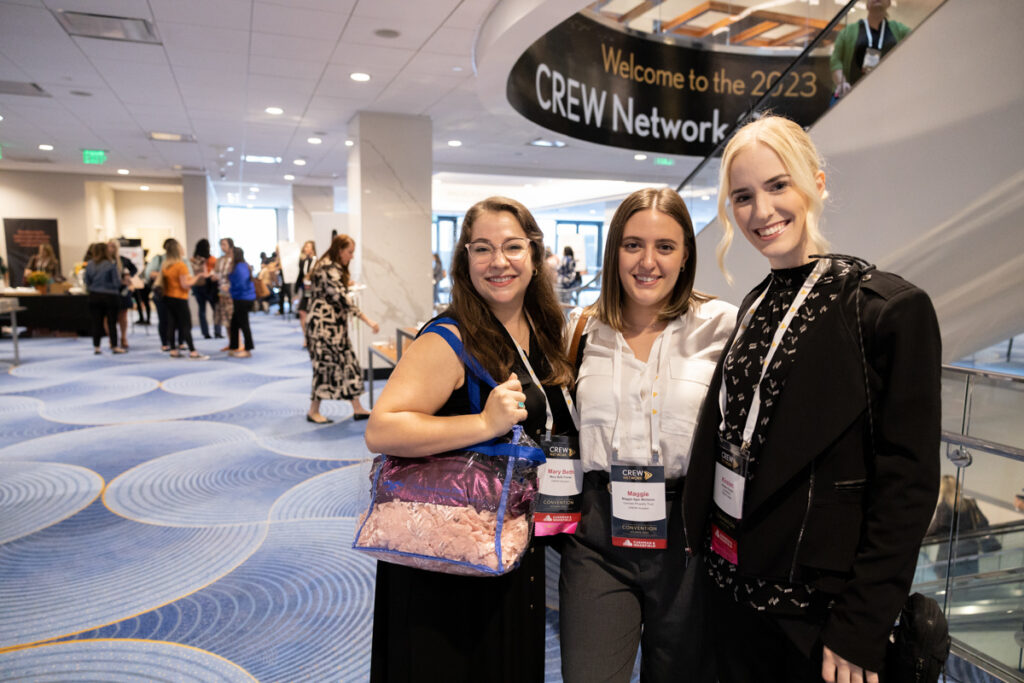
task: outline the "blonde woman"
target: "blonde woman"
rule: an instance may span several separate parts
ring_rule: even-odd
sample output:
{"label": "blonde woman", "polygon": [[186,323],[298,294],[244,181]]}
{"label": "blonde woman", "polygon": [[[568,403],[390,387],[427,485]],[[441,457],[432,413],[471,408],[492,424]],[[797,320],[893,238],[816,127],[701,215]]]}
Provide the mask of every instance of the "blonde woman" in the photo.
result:
{"label": "blonde woman", "polygon": [[934,509],[938,485],[940,408],[940,339],[935,313],[926,294],[908,282],[852,257],[831,254],[818,225],[826,194],[826,177],[814,143],[799,125],[779,116],[768,116],[743,126],[727,144],[720,169],[719,218],[725,232],[719,251],[720,264],[736,230],[765,258],[771,272],[746,296],[739,310],[740,320],[715,371],[695,437],[683,504],[689,546],[707,553],[719,681],[724,682],[856,681],[878,682],[894,620],[907,599],[921,541]]}
{"label": "blonde woman", "polygon": [[[166,255],[163,262],[162,271],[165,304],[172,321],[172,329],[178,330],[178,342],[187,344],[190,358],[197,360],[208,360],[209,356],[201,354],[195,348],[191,333],[191,321],[188,303],[189,291],[192,286],[206,277],[207,273],[201,273],[194,276],[189,274],[188,267],[183,260],[183,250],[178,240],[171,239],[166,242]],[[169,355],[174,358],[180,357],[180,353],[178,347],[172,347]]]}

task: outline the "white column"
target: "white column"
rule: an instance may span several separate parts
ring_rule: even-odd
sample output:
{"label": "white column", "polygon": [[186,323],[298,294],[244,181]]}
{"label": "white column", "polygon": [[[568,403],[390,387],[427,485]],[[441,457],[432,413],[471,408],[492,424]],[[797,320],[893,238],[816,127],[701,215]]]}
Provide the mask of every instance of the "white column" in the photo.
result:
{"label": "white column", "polygon": [[315,227],[314,214],[334,211],[334,188],[329,186],[293,185],[292,190],[292,197],[294,230],[293,241],[301,243],[311,239],[315,240],[318,254],[323,254],[329,246],[329,242],[326,236],[317,234]]}
{"label": "white column", "polygon": [[[185,240],[182,244],[183,248],[187,255],[191,255],[196,243],[199,239],[205,238],[214,243],[215,239],[213,228],[216,223],[216,196],[211,183],[206,175],[183,175],[182,180],[185,223]],[[213,251],[217,251],[215,245]]]}
{"label": "white column", "polygon": [[[368,316],[380,323],[381,330],[376,339],[394,338],[396,328],[412,326],[432,316],[431,217],[432,125],[427,117],[359,111],[350,124],[349,133],[356,143],[350,152],[348,167],[348,233],[357,241],[353,276],[368,287],[361,295],[362,308]],[[364,331],[363,340],[375,338]],[[357,350],[361,359],[365,357],[363,350]]]}

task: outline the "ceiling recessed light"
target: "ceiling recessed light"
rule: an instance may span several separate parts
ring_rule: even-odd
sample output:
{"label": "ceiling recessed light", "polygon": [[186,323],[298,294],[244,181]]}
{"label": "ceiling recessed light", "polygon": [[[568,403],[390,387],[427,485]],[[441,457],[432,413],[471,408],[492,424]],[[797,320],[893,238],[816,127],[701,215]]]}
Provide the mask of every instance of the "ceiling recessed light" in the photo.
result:
{"label": "ceiling recessed light", "polygon": [[153,23],[143,18],[126,17],[62,10],[54,10],[53,15],[69,35],[98,39],[147,43],[160,45],[161,43],[154,30]]}
{"label": "ceiling recessed light", "polygon": [[270,164],[279,163],[282,161],[281,157],[253,155],[245,155],[244,160],[250,163],[257,163]]}
{"label": "ceiling recessed light", "polygon": [[345,145],[346,147],[350,147],[354,146],[354,141],[349,139],[345,141]]}
{"label": "ceiling recessed light", "polygon": [[706,201],[710,200],[710,195],[704,194],[706,195],[702,195],[701,198],[702,201]]}
{"label": "ceiling recessed light", "polygon": [[232,152],[234,151],[234,147],[232,146],[230,146],[226,148],[227,153],[228,152]]}
{"label": "ceiling recessed light", "polygon": [[299,166],[304,166],[307,164],[306,160],[302,159],[295,159],[293,162],[294,165]]}
{"label": "ceiling recessed light", "polygon": [[54,149],[53,145],[47,144],[40,144],[39,146],[38,144],[38,149],[42,151],[51,151]]}
{"label": "ceiling recessed light", "polygon": [[130,174],[130,170],[128,169],[118,169],[116,174],[122,175],[126,175]]}
{"label": "ceiling recessed light", "polygon": [[566,146],[565,142],[558,140],[549,140],[541,138],[538,138],[531,141],[528,145],[549,148],[562,148]]}
{"label": "ceiling recessed light", "polygon": [[639,153],[634,155],[634,160],[641,161],[646,160],[648,155]]}
{"label": "ceiling recessed light", "polygon": [[148,191],[150,190],[150,186],[146,185],[142,185],[138,188],[142,191]]}
{"label": "ceiling recessed light", "polygon": [[588,211],[591,215],[595,215],[597,213],[596,210],[592,209]]}
{"label": "ceiling recessed light", "polygon": [[459,140],[450,140],[446,143],[450,147],[458,147],[462,146],[462,142]]}
{"label": "ceiling recessed light", "polygon": [[311,137],[307,138],[307,143],[314,145],[318,145],[322,143],[322,138],[313,136],[314,137]]}
{"label": "ceiling recessed light", "polygon": [[368,74],[363,72],[354,72],[350,74],[350,79],[354,81],[361,82],[365,82],[369,81],[372,77]]}
{"label": "ceiling recessed light", "polygon": [[232,161],[227,161],[226,164],[226,166],[230,167],[234,165],[234,162]]}
{"label": "ceiling recessed light", "polygon": [[293,181],[295,178],[295,176],[291,174],[284,174],[283,178],[288,181]]}
{"label": "ceiling recessed light", "polygon": [[1,114],[0,116],[0,121],[3,121],[4,119],[4,118]]}
{"label": "ceiling recessed light", "polygon": [[452,71],[456,72],[460,72],[463,71],[463,67],[459,66],[454,66],[453,68],[452,66]]}
{"label": "ceiling recessed light", "polygon": [[249,188],[249,192],[251,192],[255,193],[260,191],[259,187],[253,186]]}
{"label": "ceiling recessed light", "polygon": [[400,36],[400,32],[396,30],[392,29],[382,28],[384,29],[378,29],[374,31],[374,35],[381,38],[390,39],[398,38]]}
{"label": "ceiling recessed light", "polygon": [[190,134],[169,133],[165,132],[154,131],[149,134],[150,139],[158,141],[181,142],[194,142],[195,140],[194,136]]}
{"label": "ceiling recessed light", "polygon": [[265,113],[276,116],[278,115],[282,115],[284,112],[283,108],[274,106],[265,108]]}

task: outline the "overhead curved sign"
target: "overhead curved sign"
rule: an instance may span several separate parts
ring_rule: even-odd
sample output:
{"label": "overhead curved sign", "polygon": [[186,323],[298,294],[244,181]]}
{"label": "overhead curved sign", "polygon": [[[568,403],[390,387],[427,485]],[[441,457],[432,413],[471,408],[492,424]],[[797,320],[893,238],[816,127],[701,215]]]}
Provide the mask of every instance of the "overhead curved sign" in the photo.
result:
{"label": "overhead curved sign", "polygon": [[508,77],[506,93],[509,103],[522,115],[545,128],[570,137],[617,147],[677,155],[706,156],[727,135],[730,128],[767,90],[773,93],[772,110],[808,126],[826,110],[830,96],[828,58],[811,58],[780,82],[779,78],[793,58],[696,49],[644,39],[608,27],[577,13],[541,37],[519,58]]}

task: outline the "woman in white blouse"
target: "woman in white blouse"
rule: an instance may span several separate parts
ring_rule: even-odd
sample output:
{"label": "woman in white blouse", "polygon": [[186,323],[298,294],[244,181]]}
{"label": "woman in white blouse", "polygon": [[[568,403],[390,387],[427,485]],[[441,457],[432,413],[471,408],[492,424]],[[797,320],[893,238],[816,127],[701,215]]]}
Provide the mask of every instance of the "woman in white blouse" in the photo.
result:
{"label": "woman in white blouse", "polygon": [[563,680],[567,681],[629,681],[638,649],[642,645],[641,675],[643,681],[669,681],[684,675],[688,681],[714,681],[713,658],[705,637],[700,562],[689,558],[679,504],[690,455],[692,433],[717,360],[735,323],[736,307],[695,291],[696,244],[691,221],[680,195],[670,189],[649,188],[632,193],[618,208],[609,227],[600,298],[582,314],[589,317],[582,323],[572,320],[573,329],[583,330],[576,400],[581,414],[580,450],[584,473],[582,519],[575,535],[567,537],[562,555],[560,586],[560,630]]}

